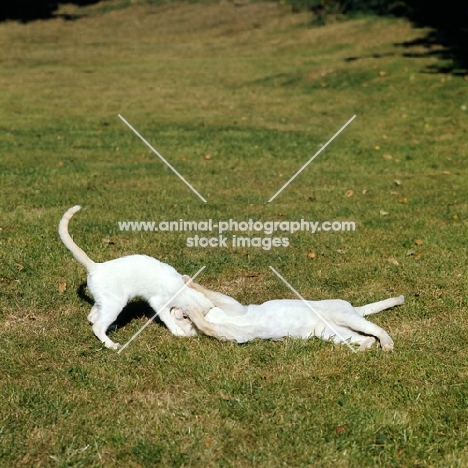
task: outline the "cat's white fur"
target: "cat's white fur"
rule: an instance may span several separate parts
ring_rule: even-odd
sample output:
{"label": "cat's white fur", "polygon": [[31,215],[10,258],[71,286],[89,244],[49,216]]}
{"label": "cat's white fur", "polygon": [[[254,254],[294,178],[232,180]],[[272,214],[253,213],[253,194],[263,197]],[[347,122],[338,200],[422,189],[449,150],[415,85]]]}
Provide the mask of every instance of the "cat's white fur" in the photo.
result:
{"label": "cat's white fur", "polygon": [[72,253],[76,260],[85,266],[88,272],[87,285],[94,298],[95,302],[87,318],[93,325],[93,333],[109,348],[117,349],[120,345],[112,341],[106,334],[108,328],[116,319],[129,300],[136,297],[140,297],[146,300],[174,335],[185,336],[186,332],[180,327],[180,323],[170,312],[171,308],[176,307],[189,313],[193,312],[204,316],[214,305],[201,293],[188,287],[184,282],[181,275],[171,266],[146,255],[132,255],[119,258],[102,263],[95,263],[88,256],[72,239],[68,231],[68,224],[73,215],[80,210],[81,206],[73,206],[63,216],[59,225],[59,234],[64,244]]}
{"label": "cat's white fur", "polygon": [[[172,309],[171,313],[188,335],[195,335],[198,331],[222,340],[231,340],[242,343],[258,338],[276,340],[287,336],[305,339],[315,336],[338,343],[345,342],[360,345],[359,351],[371,348],[377,337],[384,352],[394,348],[394,342],[385,330],[364,318],[364,317],[404,303],[404,296],[395,297],[360,307],[355,307],[343,300],[304,301],[300,300],[272,300],[259,305],[250,305],[244,306],[231,297],[211,290],[192,282],[189,286],[204,294],[215,306],[206,316],[194,310]],[[184,281],[189,282],[191,278],[184,276]]]}

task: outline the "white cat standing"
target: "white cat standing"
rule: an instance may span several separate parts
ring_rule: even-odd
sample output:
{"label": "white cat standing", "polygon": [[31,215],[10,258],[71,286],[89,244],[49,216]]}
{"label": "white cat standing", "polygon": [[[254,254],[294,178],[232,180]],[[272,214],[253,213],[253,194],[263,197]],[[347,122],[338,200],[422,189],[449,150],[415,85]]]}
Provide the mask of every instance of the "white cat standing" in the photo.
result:
{"label": "white cat standing", "polygon": [[[231,340],[242,343],[258,338],[278,340],[286,336],[307,339],[315,336],[327,340],[332,339],[336,344],[345,342],[360,345],[359,350],[369,349],[378,339],[383,350],[388,351],[393,350],[395,344],[387,332],[363,317],[404,303],[404,297],[400,296],[373,303],[360,307],[354,307],[348,302],[341,300],[306,301],[298,300],[272,300],[259,305],[244,306],[231,297],[211,290],[192,282],[190,286],[205,295],[216,307],[210,310],[205,316],[194,310],[182,310],[174,308],[171,312],[187,335],[194,335],[198,331],[221,340]],[[184,281],[189,282],[190,278],[184,275]]]}
{"label": "white cat standing", "polygon": [[66,247],[70,250],[77,261],[84,265],[88,272],[87,285],[94,298],[95,302],[87,319],[92,323],[93,332],[108,348],[117,349],[121,346],[113,342],[106,334],[109,327],[116,319],[129,300],[138,297],[144,298],[155,311],[171,332],[175,335],[186,336],[185,330],[181,329],[178,322],[170,312],[171,307],[176,307],[188,312],[195,312],[204,316],[214,305],[202,294],[186,286],[181,276],[174,268],[151,257],[143,255],[131,255],[101,263],[95,263],[88,256],[72,239],[68,231],[68,224],[73,215],[80,210],[81,206],[73,206],[63,216],[59,225],[59,235]]}

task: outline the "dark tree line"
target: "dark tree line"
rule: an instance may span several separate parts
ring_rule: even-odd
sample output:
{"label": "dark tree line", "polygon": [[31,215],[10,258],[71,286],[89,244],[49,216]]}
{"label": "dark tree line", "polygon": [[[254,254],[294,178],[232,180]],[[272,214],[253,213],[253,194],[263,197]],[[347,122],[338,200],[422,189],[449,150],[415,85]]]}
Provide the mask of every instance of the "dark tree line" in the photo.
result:
{"label": "dark tree line", "polygon": [[45,19],[53,17],[53,13],[57,10],[59,3],[72,3],[78,5],[87,5],[96,3],[100,0],[77,0],[60,2],[57,0],[4,0],[0,5],[0,20],[10,19],[25,22],[41,19]]}

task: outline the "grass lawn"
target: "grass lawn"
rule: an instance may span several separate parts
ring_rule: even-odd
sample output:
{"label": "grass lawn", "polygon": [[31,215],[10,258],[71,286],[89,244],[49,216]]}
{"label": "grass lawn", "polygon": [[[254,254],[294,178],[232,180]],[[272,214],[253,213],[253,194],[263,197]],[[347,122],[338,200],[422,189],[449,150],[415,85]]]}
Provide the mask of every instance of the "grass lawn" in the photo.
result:
{"label": "grass lawn", "polygon": [[[332,20],[324,27],[312,27],[309,13],[292,14],[288,8],[274,3],[222,2],[124,6],[124,2],[108,2],[85,8],[62,7],[63,14],[80,16],[74,21],[61,18],[27,23],[0,23],[0,185],[0,465],[6,467],[294,466],[333,467],[399,466],[468,467],[467,292],[468,148],[468,82],[466,78],[431,72],[439,60],[437,50],[415,45],[409,50],[401,45],[427,35],[403,20],[371,17]],[[393,336],[395,351],[354,353],[347,347],[318,340],[255,341],[242,346],[205,337],[178,339],[160,324],[151,325],[120,354],[102,347],[86,319],[90,306],[84,285],[86,274],[58,239],[57,227],[62,214],[75,203],[84,206],[69,225],[75,240],[97,262],[133,253],[146,253],[170,264],[189,275],[206,266],[198,282],[248,303],[295,296],[267,267],[275,267],[302,295],[310,299],[341,298],[360,305],[404,293],[406,305],[370,318]],[[354,221],[355,232],[226,233],[227,248],[187,247],[187,239],[196,233],[120,231],[118,221],[176,221],[181,220]],[[130,304],[111,338],[123,344],[145,324],[151,311],[141,301]],[[125,117],[207,200],[204,204],[117,116]],[[288,238],[288,247],[232,247],[233,236]],[[269,204],[268,200],[355,114],[355,120]]]}

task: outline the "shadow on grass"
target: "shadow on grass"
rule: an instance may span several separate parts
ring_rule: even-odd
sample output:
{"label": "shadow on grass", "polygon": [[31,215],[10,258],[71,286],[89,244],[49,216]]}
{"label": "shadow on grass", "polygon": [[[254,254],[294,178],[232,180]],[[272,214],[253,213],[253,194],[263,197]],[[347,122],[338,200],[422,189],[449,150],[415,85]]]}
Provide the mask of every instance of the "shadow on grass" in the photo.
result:
{"label": "shadow on grass", "polygon": [[[429,72],[438,73],[450,73],[456,75],[464,75],[468,74],[468,49],[462,46],[463,43],[468,44],[468,31],[455,31],[449,34],[445,34],[439,30],[437,31],[431,31],[426,37],[412,41],[395,45],[408,49],[408,52],[403,53],[403,57],[410,57],[415,58],[422,57],[424,58],[433,56],[439,58],[440,62],[427,68]],[[423,52],[412,52],[411,49],[415,47],[420,48],[421,46],[427,49]],[[441,50],[440,46],[444,47]]]}
{"label": "shadow on grass", "polygon": [[[0,6],[0,21],[11,20],[19,21],[25,23],[40,19],[47,19],[60,17],[66,20],[74,20],[79,18],[73,15],[58,15],[54,13],[58,8],[60,2],[55,0],[17,0],[15,1],[4,1]],[[79,6],[85,6],[97,3],[100,1],[98,0],[74,0],[64,3],[72,3]]]}
{"label": "shadow on grass", "polygon": [[[151,319],[155,315],[155,311],[149,305],[146,301],[140,300],[136,300],[128,303],[122,310],[117,319],[109,328],[109,330],[113,330],[124,327],[134,320],[144,318]],[[86,281],[77,288],[77,294],[83,301],[87,302],[90,306],[94,306],[94,300],[88,295]],[[161,321],[159,317],[155,317],[153,320],[156,324],[164,326],[166,325]]]}
{"label": "shadow on grass", "polygon": [[[431,28],[425,37],[411,41],[394,44],[406,50],[402,56],[417,58],[437,57],[440,62],[428,68],[429,73],[450,73],[456,75],[468,75],[468,3],[457,0],[452,0],[429,2],[418,0],[407,0],[406,7],[398,11],[393,11],[393,16],[405,17],[409,19],[416,28]],[[350,57],[345,61],[351,61],[370,57],[368,56]]]}

